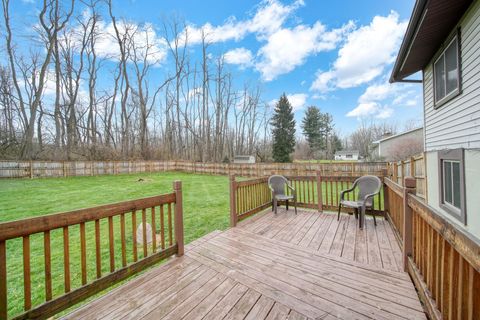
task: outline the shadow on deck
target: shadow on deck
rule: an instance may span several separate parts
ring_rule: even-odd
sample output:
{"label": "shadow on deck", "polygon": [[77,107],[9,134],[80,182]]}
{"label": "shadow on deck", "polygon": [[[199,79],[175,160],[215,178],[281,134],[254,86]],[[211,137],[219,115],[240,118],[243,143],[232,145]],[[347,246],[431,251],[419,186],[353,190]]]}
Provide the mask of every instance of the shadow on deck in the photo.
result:
{"label": "shadow on deck", "polygon": [[426,319],[414,287],[408,275],[401,270],[401,253],[389,224],[379,218],[377,228],[368,216],[365,230],[359,230],[354,217],[344,213],[338,222],[334,214],[299,209],[298,215],[282,210],[276,215],[266,211],[240,223],[237,227],[222,232],[216,231],[187,245],[184,257],[173,259],[167,263],[148,272],[69,314],[64,318],[75,319],[300,319]]}

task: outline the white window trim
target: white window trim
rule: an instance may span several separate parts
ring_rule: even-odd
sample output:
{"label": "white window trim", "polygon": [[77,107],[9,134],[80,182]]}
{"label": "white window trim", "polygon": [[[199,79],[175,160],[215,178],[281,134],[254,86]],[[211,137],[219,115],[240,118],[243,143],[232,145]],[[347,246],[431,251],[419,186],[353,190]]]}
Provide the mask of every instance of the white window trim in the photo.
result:
{"label": "white window trim", "polygon": [[[460,93],[460,67],[461,69],[460,60],[460,38],[458,32],[449,42],[435,60],[433,64],[433,79],[434,99],[434,103],[437,107]],[[447,95],[447,77],[446,64],[445,53],[455,40],[457,40],[457,48],[456,46],[457,54],[457,88],[449,93]],[[443,68],[445,75],[444,88],[445,92],[445,96],[438,100],[437,101],[436,86],[436,79],[435,64],[444,56]]]}

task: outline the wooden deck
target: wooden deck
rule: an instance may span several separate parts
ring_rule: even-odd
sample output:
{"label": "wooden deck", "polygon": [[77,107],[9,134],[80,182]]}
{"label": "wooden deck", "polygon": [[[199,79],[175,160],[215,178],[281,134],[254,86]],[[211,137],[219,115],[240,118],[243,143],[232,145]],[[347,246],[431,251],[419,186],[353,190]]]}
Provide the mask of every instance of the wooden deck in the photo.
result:
{"label": "wooden deck", "polygon": [[399,249],[388,224],[380,218],[376,230],[369,218],[366,230],[360,231],[354,225],[355,219],[345,214],[338,223],[335,215],[301,210],[296,217],[291,209],[288,213],[280,211],[276,217],[269,211],[241,223],[238,227],[222,232],[214,232],[188,245],[184,257],[176,258],[132,280],[102,297],[81,307],[64,318],[71,319],[338,319],[426,319],[410,278],[406,273],[398,271],[400,263]]}

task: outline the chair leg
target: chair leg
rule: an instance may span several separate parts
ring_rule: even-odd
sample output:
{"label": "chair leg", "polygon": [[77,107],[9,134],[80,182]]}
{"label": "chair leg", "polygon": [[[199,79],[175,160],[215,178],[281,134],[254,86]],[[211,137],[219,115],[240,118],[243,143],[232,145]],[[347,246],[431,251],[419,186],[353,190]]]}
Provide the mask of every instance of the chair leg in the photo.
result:
{"label": "chair leg", "polygon": [[272,197],[272,204],[271,202],[272,211],[273,213],[274,209],[274,200]]}
{"label": "chair leg", "polygon": [[287,212],[289,208],[289,202],[290,201],[286,200],[286,208]]}
{"label": "chair leg", "polygon": [[295,213],[297,216],[297,203],[296,198],[294,198],[294,203]]}
{"label": "chair leg", "polygon": [[277,208],[278,204],[276,199],[274,199],[274,213],[277,214]]}
{"label": "chair leg", "polygon": [[341,204],[339,204],[338,210],[337,221],[339,221],[341,209]]}
{"label": "chair leg", "polygon": [[363,228],[365,221],[365,210],[362,206],[362,209],[360,211],[359,228],[362,229],[363,229]]}
{"label": "chair leg", "polygon": [[354,208],[354,211],[355,219],[359,220],[358,219],[358,208]]}
{"label": "chair leg", "polygon": [[375,214],[373,211],[372,213],[374,221],[374,225],[377,226]]}

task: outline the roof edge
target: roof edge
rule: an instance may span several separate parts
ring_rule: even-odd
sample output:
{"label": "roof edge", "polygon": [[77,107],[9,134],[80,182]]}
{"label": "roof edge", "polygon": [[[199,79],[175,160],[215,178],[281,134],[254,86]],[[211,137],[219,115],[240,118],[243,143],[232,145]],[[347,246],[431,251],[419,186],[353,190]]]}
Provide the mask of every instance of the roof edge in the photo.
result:
{"label": "roof edge", "polygon": [[406,32],[399,50],[389,81],[391,83],[404,81],[403,80],[406,76],[399,78],[398,74],[401,68],[410,49],[411,44],[413,39],[414,39],[419,26],[419,23],[422,19],[428,0],[417,0],[413,9],[411,17],[408,24]]}

